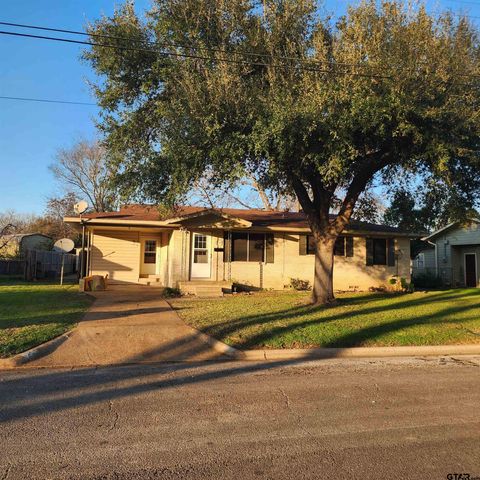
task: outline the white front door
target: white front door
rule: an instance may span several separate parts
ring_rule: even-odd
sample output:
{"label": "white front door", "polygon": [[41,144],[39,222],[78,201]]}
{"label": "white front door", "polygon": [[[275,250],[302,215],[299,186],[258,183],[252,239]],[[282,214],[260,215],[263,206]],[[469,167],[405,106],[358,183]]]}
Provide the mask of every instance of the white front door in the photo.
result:
{"label": "white front door", "polygon": [[159,239],[153,239],[144,238],[142,241],[142,246],[140,271],[141,275],[155,275],[157,272],[158,249],[159,243]]}
{"label": "white front door", "polygon": [[198,233],[193,233],[192,250],[191,278],[210,278],[211,274],[210,267],[210,236]]}

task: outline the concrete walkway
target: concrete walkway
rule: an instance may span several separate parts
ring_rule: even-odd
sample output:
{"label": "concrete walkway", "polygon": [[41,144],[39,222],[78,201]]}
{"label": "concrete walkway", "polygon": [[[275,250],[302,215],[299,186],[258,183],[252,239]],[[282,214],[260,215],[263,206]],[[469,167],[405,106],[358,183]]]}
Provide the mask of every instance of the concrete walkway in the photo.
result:
{"label": "concrete walkway", "polygon": [[200,361],[227,358],[209,338],[184,323],[171,308],[166,301],[160,298],[161,290],[152,287],[131,285],[119,286],[113,285],[106,291],[93,293],[97,300],[76,328],[64,336],[64,341],[54,341],[54,347],[45,349],[44,355],[27,362],[22,362],[24,366],[47,367],[69,367],[167,361]]}

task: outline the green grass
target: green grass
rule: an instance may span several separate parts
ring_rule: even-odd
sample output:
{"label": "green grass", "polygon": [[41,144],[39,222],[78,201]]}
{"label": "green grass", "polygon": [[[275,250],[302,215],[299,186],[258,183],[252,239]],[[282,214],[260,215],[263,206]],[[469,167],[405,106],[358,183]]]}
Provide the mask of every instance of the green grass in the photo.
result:
{"label": "green grass", "polygon": [[1,280],[0,285],[0,358],[14,355],[51,339],[72,328],[82,316],[91,303],[91,299],[87,295],[78,293],[78,285],[58,285]]}
{"label": "green grass", "polygon": [[480,343],[480,289],[457,289],[444,291],[418,292],[411,294],[394,294],[370,293],[337,295],[337,305],[332,307],[315,307],[307,304],[308,294],[296,292],[261,293],[250,296],[240,295],[216,299],[200,299],[182,298],[169,300],[186,323],[230,345],[240,348],[288,348],[378,346],[421,345]]}

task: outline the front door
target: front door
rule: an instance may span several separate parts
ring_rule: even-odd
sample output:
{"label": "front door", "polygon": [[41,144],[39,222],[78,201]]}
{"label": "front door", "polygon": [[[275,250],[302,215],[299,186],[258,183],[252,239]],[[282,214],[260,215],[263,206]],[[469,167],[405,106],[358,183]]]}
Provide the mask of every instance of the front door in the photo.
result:
{"label": "front door", "polygon": [[157,255],[158,239],[149,239],[145,238],[147,239],[142,239],[142,256],[141,260],[140,271],[141,275],[155,275],[157,272]]}
{"label": "front door", "polygon": [[210,272],[210,238],[208,235],[197,233],[193,233],[192,250],[191,278],[210,278],[211,273]]}
{"label": "front door", "polygon": [[476,255],[471,253],[472,254],[465,254],[465,283],[467,287],[477,287],[477,276],[476,259]]}

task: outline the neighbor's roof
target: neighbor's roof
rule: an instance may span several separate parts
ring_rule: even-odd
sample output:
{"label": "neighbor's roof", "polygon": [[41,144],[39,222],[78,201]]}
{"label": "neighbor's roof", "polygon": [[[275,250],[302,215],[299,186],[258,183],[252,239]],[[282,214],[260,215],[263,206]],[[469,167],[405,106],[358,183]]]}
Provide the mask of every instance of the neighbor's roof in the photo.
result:
{"label": "neighbor's roof", "polygon": [[2,237],[8,240],[13,240],[19,242],[21,242],[22,239],[26,237],[35,236],[41,236],[51,240],[52,238],[44,234],[40,233],[25,233],[21,234],[7,234]]}
{"label": "neighbor's roof", "polygon": [[[435,231],[429,235],[422,238],[423,241],[430,241],[435,238],[439,235],[444,233],[452,228],[453,228],[457,226],[462,222],[456,221],[452,222],[444,227],[439,229]],[[473,222],[480,223],[480,219],[476,218],[468,218],[467,222]]]}
{"label": "neighbor's roof", "polygon": [[[93,224],[142,225],[172,226],[188,218],[193,218],[208,214],[213,214],[225,218],[241,220],[244,225],[253,228],[279,230],[308,230],[309,226],[304,212],[285,212],[269,211],[258,209],[234,209],[230,208],[214,209],[202,207],[188,206],[179,207],[170,218],[162,218],[156,206],[130,204],[122,207],[117,212],[92,213],[82,215],[82,218]],[[394,227],[352,220],[349,225],[347,231],[386,233],[413,237],[418,235],[407,232]],[[80,217],[66,217],[64,221],[75,223],[80,221]]]}

